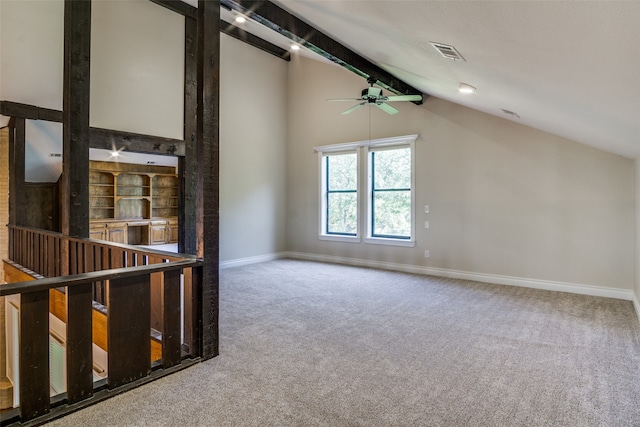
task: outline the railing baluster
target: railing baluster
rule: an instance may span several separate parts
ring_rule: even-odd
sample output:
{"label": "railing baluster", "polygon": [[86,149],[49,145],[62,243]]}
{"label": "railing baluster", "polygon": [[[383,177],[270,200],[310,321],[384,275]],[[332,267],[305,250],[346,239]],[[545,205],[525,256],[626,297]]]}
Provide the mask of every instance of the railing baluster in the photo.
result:
{"label": "railing baluster", "polygon": [[150,372],[150,359],[151,355],[150,336],[150,274],[110,280],[109,287],[108,322],[108,343],[109,347],[108,368],[108,388],[114,388],[147,376]]}
{"label": "railing baluster", "polygon": [[92,372],[93,368],[92,355],[92,283],[66,288],[67,302],[67,393],[69,403],[75,403],[90,397],[93,393],[93,379]]}
{"label": "railing baluster", "polygon": [[[200,320],[203,316],[200,296],[202,295],[203,271],[202,267],[193,267],[191,270],[191,283],[187,286],[191,287],[191,337],[190,354],[195,355],[200,355],[202,350],[201,341],[200,339],[202,331],[200,329]],[[187,287],[186,282],[185,283],[185,287]]]}
{"label": "railing baluster", "polygon": [[[163,333],[164,333],[163,326],[163,311],[162,307],[163,299],[163,273],[152,273],[150,277],[151,285],[150,293],[151,313],[151,327]],[[161,258],[157,257],[149,257],[153,259],[153,263],[161,262]]]}
{"label": "railing baluster", "polygon": [[20,387],[19,391],[21,420],[25,421],[42,415],[49,412],[50,404],[49,394],[50,390],[49,375],[49,290],[21,293],[20,304],[20,342],[19,369]]}
{"label": "railing baluster", "polygon": [[162,364],[165,369],[180,363],[181,359],[181,335],[180,331],[181,321],[180,296],[180,270],[171,270],[163,273],[164,277],[162,305],[163,318],[162,339]]}

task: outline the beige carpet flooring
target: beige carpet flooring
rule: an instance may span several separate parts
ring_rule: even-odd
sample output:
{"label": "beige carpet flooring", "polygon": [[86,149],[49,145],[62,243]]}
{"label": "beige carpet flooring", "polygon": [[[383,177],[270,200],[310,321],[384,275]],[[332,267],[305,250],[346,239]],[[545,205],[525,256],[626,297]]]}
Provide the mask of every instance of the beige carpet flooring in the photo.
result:
{"label": "beige carpet flooring", "polygon": [[301,261],[281,260],[221,271],[221,356],[50,423],[51,426],[505,426],[640,426],[640,326],[630,302],[618,300]]}

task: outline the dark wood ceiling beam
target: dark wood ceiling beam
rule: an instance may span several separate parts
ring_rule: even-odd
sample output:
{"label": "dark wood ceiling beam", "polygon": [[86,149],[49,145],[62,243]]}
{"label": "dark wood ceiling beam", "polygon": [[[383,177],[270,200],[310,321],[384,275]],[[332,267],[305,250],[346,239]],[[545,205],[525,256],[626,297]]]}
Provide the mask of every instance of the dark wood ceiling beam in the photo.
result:
{"label": "dark wood ceiling beam", "polygon": [[172,11],[195,20],[197,19],[197,8],[194,7],[180,0],[149,0]]}
{"label": "dark wood ceiling beam", "polygon": [[39,107],[31,105],[7,101],[0,101],[0,114],[9,117],[15,117],[24,119],[48,121],[61,123],[63,120],[63,111]]}
{"label": "dark wood ceiling beam", "polygon": [[181,140],[156,136],[139,134],[121,131],[91,127],[89,130],[89,148],[112,150],[124,150],[134,152],[149,154],[180,156],[185,156],[185,142]]}
{"label": "dark wood ceiling beam", "polygon": [[[378,85],[399,95],[422,94],[421,92],[394,76],[300,19],[269,1],[259,0],[221,0],[221,4],[225,7],[237,11],[279,33],[307,48],[336,63],[365,78],[375,78]],[[423,101],[416,101],[417,105]]]}
{"label": "dark wood ceiling beam", "polygon": [[273,55],[287,61],[290,61],[290,53],[286,50],[272,44],[252,34],[224,21],[221,21],[221,32],[236,39],[244,42],[250,45]]}

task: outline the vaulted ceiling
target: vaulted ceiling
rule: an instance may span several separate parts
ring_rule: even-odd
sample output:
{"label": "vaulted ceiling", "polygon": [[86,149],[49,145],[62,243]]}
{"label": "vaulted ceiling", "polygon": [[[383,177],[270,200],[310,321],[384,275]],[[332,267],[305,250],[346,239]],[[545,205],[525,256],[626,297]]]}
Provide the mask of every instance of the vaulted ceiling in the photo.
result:
{"label": "vaulted ceiling", "polygon": [[[303,0],[273,0],[280,6],[407,83],[425,93],[546,131],[598,148],[631,158],[640,157],[640,86],[637,81],[640,70],[640,1],[451,1],[351,0],[347,1]],[[429,42],[436,42],[454,46],[466,60],[455,61],[443,57]],[[476,93],[467,95],[458,92],[461,81],[477,88]],[[504,114],[503,110],[514,112],[517,116]]]}

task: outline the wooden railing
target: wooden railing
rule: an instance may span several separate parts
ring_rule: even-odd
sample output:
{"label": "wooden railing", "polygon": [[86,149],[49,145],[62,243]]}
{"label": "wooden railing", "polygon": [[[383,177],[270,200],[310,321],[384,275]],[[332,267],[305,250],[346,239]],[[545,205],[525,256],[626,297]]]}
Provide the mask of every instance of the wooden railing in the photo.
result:
{"label": "wooden railing", "polygon": [[[0,297],[19,295],[19,409],[2,413],[2,424],[47,418],[47,414],[69,412],[79,406],[86,406],[88,399],[101,400],[119,390],[128,389],[185,366],[200,356],[198,296],[202,287],[202,261],[193,256],[173,254],[93,240],[69,237],[56,233],[23,227],[9,226],[9,260],[45,277],[38,280],[0,285]],[[66,299],[66,354],[67,390],[65,394],[50,398],[49,361],[49,336],[50,290],[64,288]],[[92,312],[97,298],[107,307],[106,323],[108,347],[108,367],[106,380],[94,382],[92,352]],[[150,332],[154,328],[161,334],[161,360],[151,362]]]}

